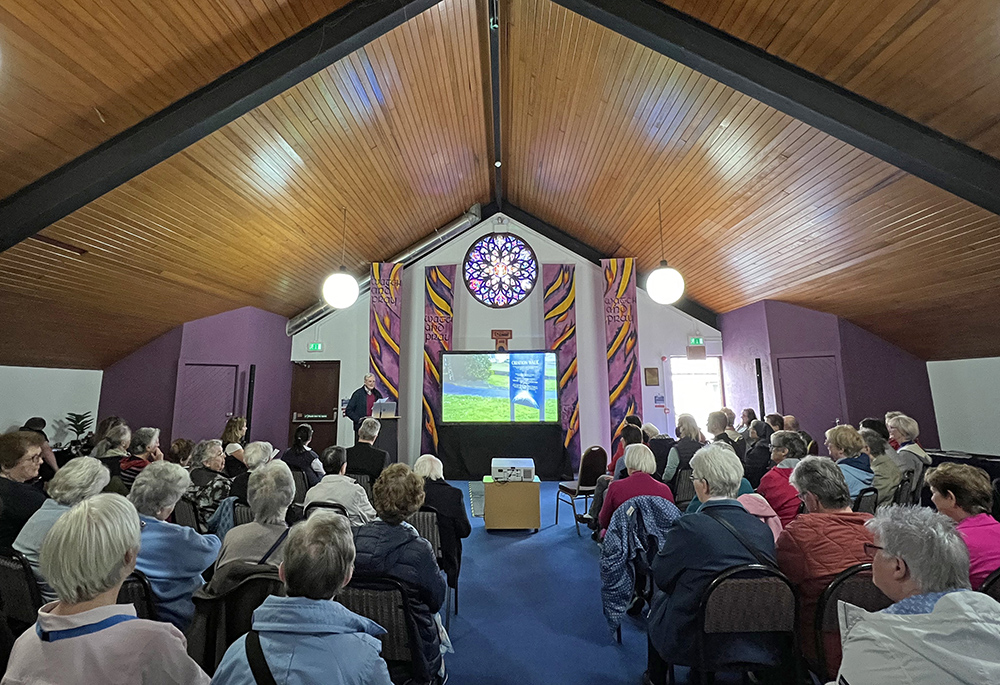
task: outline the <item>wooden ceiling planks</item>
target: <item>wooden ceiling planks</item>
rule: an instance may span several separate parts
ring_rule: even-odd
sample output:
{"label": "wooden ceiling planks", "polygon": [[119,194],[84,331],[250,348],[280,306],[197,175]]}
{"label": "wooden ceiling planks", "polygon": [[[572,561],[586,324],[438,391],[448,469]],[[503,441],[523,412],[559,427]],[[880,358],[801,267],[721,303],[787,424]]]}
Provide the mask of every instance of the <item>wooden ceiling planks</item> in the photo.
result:
{"label": "wooden ceiling planks", "polygon": [[[341,61],[43,231],[41,236],[79,249],[29,239],[0,254],[0,305],[6,310],[31,310],[44,330],[56,330],[68,309],[81,308],[87,315],[66,320],[73,339],[49,338],[43,348],[27,344],[31,330],[0,337],[0,357],[5,363],[62,364],[73,358],[76,366],[104,367],[152,338],[185,321],[250,304],[289,316],[315,302],[322,279],[341,264],[343,207],[349,208],[345,266],[361,277],[371,261],[390,257],[479,202],[489,202],[489,168],[475,1],[446,0]],[[144,324],[120,327],[115,337],[92,332],[123,318]]]}
{"label": "wooden ceiling planks", "polygon": [[[969,320],[966,308],[947,306],[961,296],[989,311],[998,305],[997,288],[976,288],[1000,280],[1000,218],[545,0],[510,0],[504,28],[504,130],[506,187],[509,201],[609,255],[638,256],[642,270],[652,269],[660,259],[657,200],[662,202],[667,259],[687,277],[689,295],[717,311],[728,311],[767,297],[843,315],[926,359],[1000,354],[1000,322]],[[835,5],[825,2],[817,17],[797,9],[786,20],[799,26],[775,31],[767,40],[797,58],[823,60],[813,54],[809,29]],[[769,19],[728,11],[710,18],[753,35]],[[914,336],[911,331],[935,328],[966,332],[961,336]],[[790,11],[784,3],[774,2],[769,11]]]}

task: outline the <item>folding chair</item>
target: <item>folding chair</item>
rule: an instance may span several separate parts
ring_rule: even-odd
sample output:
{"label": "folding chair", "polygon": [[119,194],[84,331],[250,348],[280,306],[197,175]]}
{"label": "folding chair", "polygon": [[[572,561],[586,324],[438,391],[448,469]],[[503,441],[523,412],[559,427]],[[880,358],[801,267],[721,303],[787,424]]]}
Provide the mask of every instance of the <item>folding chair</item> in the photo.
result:
{"label": "folding chair", "polygon": [[371,479],[369,475],[364,473],[355,473],[347,472],[345,475],[356,480],[357,483],[362,486],[370,503],[373,503],[373,496]]}
{"label": "folding chair", "polygon": [[234,519],[235,525],[240,525],[252,522],[254,519],[252,511],[249,506],[236,502],[234,505]]}
{"label": "folding chair", "polygon": [[295,487],[295,492],[293,501],[300,504],[304,502],[308,488],[308,482],[304,472],[298,469],[291,469],[292,474]]}
{"label": "folding chair", "polygon": [[693,472],[691,468],[678,469],[678,471],[674,476],[672,488],[674,495],[675,502],[680,511],[684,512],[687,506],[696,496],[696,494],[691,476]]}
{"label": "folding chair", "polygon": [[812,668],[823,677],[824,682],[835,678],[840,665],[840,652],[832,653],[830,647],[837,648],[840,644],[839,621],[836,604],[841,600],[872,612],[886,608],[892,603],[872,582],[870,562],[853,566],[838,574],[824,590],[818,599],[814,624],[814,634],[816,645],[817,664],[811,664]]}
{"label": "folding chair", "polygon": [[36,580],[28,562],[22,554],[12,549],[0,553],[0,608],[5,616],[13,636],[17,637],[37,620],[37,613],[43,602]]}
{"label": "folding chair", "polygon": [[186,498],[182,497],[175,505],[173,513],[175,523],[179,525],[190,527],[199,532],[203,532],[200,522],[196,505]]}
{"label": "folding chair", "polygon": [[582,497],[585,502],[585,511],[589,506],[589,499],[594,495],[598,478],[605,473],[608,461],[606,452],[601,446],[592,446],[585,451],[581,458],[580,470],[577,480],[560,482],[557,491],[555,515],[555,523],[558,524],[560,502],[568,504],[572,507],[577,534],[580,535],[579,522],[576,518],[576,501]]}
{"label": "folding chair", "polygon": [[911,472],[904,473],[898,486],[894,494],[893,499],[893,504],[910,504],[912,501],[912,488],[911,484],[912,480],[912,476]]}
{"label": "folding chair", "polygon": [[149,581],[141,571],[136,570],[127,577],[120,590],[116,604],[134,604],[137,616],[144,619],[157,620],[157,612],[151,587]]}
{"label": "folding chair", "polygon": [[875,514],[878,497],[878,492],[876,488],[872,487],[868,487],[861,490],[855,500],[853,506],[853,511],[857,512]]}
{"label": "folding chair", "polygon": [[997,569],[988,576],[978,590],[986,594],[999,601],[1000,601],[1000,569]]}
{"label": "folding chair", "polygon": [[309,504],[305,509],[304,515],[307,519],[311,512],[320,509],[327,509],[332,511],[345,517],[348,517],[348,512],[345,506],[339,503],[330,502],[314,501]]}

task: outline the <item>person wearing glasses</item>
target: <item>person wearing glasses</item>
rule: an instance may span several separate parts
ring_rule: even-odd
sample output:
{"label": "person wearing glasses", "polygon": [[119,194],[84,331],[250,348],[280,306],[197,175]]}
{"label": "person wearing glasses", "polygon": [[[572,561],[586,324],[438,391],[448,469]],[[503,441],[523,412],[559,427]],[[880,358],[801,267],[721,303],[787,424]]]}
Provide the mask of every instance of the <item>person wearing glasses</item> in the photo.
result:
{"label": "person wearing glasses", "polygon": [[[865,526],[872,514],[852,512],[852,500],[842,470],[828,457],[809,456],[801,460],[792,471],[789,481],[804,503],[807,513],[796,517],[778,537],[776,550],[779,568],[798,589],[800,646],[810,664],[817,657],[813,634],[817,601],[823,591],[838,574],[851,567],[869,561],[864,552],[864,544],[872,542],[872,534]],[[838,632],[832,631],[824,635],[827,672],[836,673],[840,663],[840,642]]]}
{"label": "person wearing glasses", "polygon": [[800,435],[793,431],[780,430],[773,433],[770,440],[771,450],[771,459],[776,465],[761,477],[757,492],[765,498],[781,519],[782,527],[786,528],[797,515],[800,507],[799,493],[790,482],[790,477],[794,468],[806,454],[806,446]]}
{"label": "person wearing glasses", "polygon": [[986,594],[970,591],[968,551],[951,519],[929,508],[891,506],[880,509],[866,525],[874,535],[874,542],[864,545],[871,559],[873,583],[894,603],[880,612],[870,613],[848,604],[841,605],[843,659],[836,682],[852,684],[905,682],[909,685],[969,684],[1000,683],[1000,658],[996,655],[1000,638],[1000,604]]}
{"label": "person wearing glasses", "polygon": [[26,431],[15,431],[0,436],[0,548],[10,548],[26,523],[45,502],[46,496],[42,489],[29,483],[37,478],[42,460],[42,447],[43,439],[34,432]]}

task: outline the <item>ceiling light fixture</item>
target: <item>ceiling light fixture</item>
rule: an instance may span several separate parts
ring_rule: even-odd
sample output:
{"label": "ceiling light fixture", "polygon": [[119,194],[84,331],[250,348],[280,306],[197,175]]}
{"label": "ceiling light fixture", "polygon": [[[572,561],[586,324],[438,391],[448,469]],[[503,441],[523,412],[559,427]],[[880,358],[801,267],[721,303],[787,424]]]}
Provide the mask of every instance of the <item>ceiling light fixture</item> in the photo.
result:
{"label": "ceiling light fixture", "polygon": [[339,271],[327,277],[323,285],[322,292],[324,300],[332,307],[339,309],[345,309],[351,306],[359,297],[359,283],[346,269],[345,263],[346,247],[346,220],[347,208],[343,207],[343,237],[341,266]]}
{"label": "ceiling light fixture", "polygon": [[658,198],[658,211],[661,251],[661,261],[659,266],[646,277],[646,290],[651,299],[658,304],[667,305],[677,302],[684,293],[685,285],[684,278],[676,269],[669,267],[665,257],[663,234],[661,202]]}

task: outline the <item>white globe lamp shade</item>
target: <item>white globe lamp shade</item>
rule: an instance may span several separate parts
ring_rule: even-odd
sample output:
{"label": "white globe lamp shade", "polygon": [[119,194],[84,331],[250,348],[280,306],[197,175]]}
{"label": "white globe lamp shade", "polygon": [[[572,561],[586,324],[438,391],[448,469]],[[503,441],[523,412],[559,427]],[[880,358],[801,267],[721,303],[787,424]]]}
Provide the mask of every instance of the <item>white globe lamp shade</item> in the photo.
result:
{"label": "white globe lamp shade", "polygon": [[354,304],[359,295],[359,285],[356,279],[342,268],[339,272],[332,274],[325,280],[322,290],[323,297],[327,304],[337,309],[345,309]]}
{"label": "white globe lamp shade", "polygon": [[668,266],[666,261],[661,261],[660,266],[649,274],[646,281],[646,290],[651,299],[658,304],[667,305],[675,303],[680,299],[684,292],[685,285],[683,277],[676,269]]}

